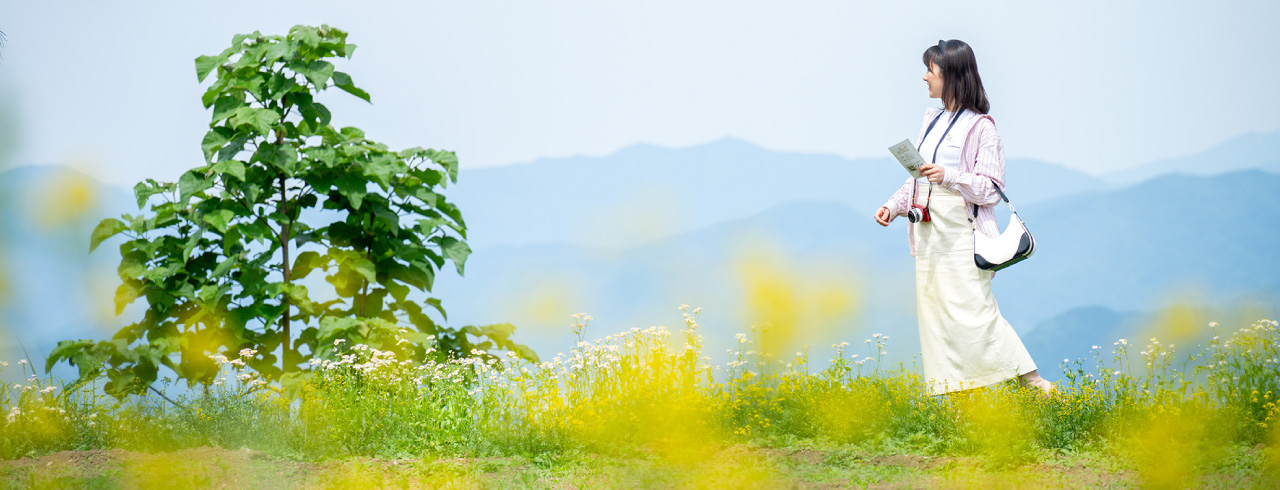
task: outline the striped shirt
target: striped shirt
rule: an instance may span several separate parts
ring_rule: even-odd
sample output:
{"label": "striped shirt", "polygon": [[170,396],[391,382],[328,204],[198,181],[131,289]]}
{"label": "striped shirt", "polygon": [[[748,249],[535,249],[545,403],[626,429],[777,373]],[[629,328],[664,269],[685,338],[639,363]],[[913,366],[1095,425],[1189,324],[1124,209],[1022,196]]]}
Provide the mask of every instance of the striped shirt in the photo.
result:
{"label": "striped shirt", "polygon": [[[990,179],[994,179],[1003,188],[1005,184],[1005,168],[1002,142],[996,130],[993,119],[988,114],[970,120],[966,128],[959,124],[951,131],[966,134],[961,151],[958,171],[945,170],[941,185],[959,192],[968,203],[979,205],[976,228],[986,236],[993,237],[1000,235],[993,207],[1002,200]],[[884,205],[890,211],[890,222],[898,216],[905,216],[909,208],[914,179],[908,175],[905,184],[895,192]],[[928,124],[943,110],[929,107],[926,111],[917,142],[923,139]],[[917,254],[915,223],[908,223],[908,238],[912,257]]]}

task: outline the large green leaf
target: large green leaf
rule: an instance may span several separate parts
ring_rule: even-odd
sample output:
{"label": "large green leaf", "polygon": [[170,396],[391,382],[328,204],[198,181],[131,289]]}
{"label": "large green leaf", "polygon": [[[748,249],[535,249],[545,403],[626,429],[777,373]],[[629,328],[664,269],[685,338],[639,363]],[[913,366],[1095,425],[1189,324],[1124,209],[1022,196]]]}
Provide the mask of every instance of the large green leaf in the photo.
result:
{"label": "large green leaf", "polygon": [[351,331],[356,329],[364,323],[360,320],[355,318],[345,317],[324,317],[320,322],[317,337],[323,344],[327,343],[331,345],[333,340],[339,338],[348,338]]}
{"label": "large green leaf", "polygon": [[468,245],[464,242],[453,237],[446,236],[441,238],[440,245],[444,255],[455,263],[458,274],[463,276],[465,262],[471,251]]}
{"label": "large green leaf", "polygon": [[164,192],[164,187],[152,179],[147,179],[134,185],[134,192],[138,207],[142,209],[151,196]]}
{"label": "large green leaf", "polygon": [[338,72],[336,71],[332,73],[332,79],[335,86],[370,103],[371,101],[371,97],[367,92],[355,86],[349,75],[343,72]]}
{"label": "large green leaf", "polygon": [[204,92],[201,98],[201,101],[204,108],[210,108],[213,104],[216,98],[224,94],[226,89],[230,84],[230,80],[225,78],[220,78]]}
{"label": "large green leaf", "polygon": [[[192,228],[191,234],[183,244],[180,256],[182,262],[189,260],[192,252],[200,245],[203,234],[207,228],[203,225]],[[174,264],[174,268],[175,272],[181,269],[180,264]],[[190,286],[190,284],[186,284],[185,286]]]}
{"label": "large green leaf", "polygon": [[441,151],[429,150],[431,160],[446,169],[452,182],[456,183],[458,175],[458,166],[459,162],[455,153],[451,151]]}
{"label": "large green leaf", "polygon": [[231,116],[237,110],[245,105],[242,97],[237,97],[229,95],[225,95],[215,99],[211,123],[215,124]]}
{"label": "large green leaf", "polygon": [[117,288],[114,298],[115,314],[120,315],[126,306],[131,303],[140,296],[140,292],[135,284],[130,281],[126,281]]}
{"label": "large green leaf", "polygon": [[406,286],[397,282],[387,281],[384,285],[392,297],[401,302],[405,301],[411,290]]}
{"label": "large green leaf", "polygon": [[207,189],[213,185],[210,179],[202,175],[196,170],[192,170],[184,173],[180,178],[178,184],[180,193],[179,202],[186,203],[193,196]]}
{"label": "large green leaf", "polygon": [[426,303],[440,313],[441,317],[447,320],[448,318],[447,314],[445,310],[442,305],[442,301],[437,298],[429,298],[424,302]]}
{"label": "large green leaf", "polygon": [[407,194],[422,201],[427,207],[435,207],[441,195],[431,191],[428,187],[413,187]]}
{"label": "large green leaf", "polygon": [[324,61],[313,61],[302,67],[302,73],[314,86],[323,88],[334,73],[334,67],[331,63]]}
{"label": "large green leaf", "polygon": [[322,40],[316,28],[309,26],[304,26],[300,25],[292,28],[290,34],[290,38],[295,40],[309,47],[316,48]]}
{"label": "large green leaf", "polygon": [[94,251],[103,241],[129,228],[121,221],[114,218],[108,218],[103,220],[96,226],[91,235],[90,244],[90,252]]}
{"label": "large green leaf", "polygon": [[241,152],[242,152],[248,140],[248,138],[244,136],[240,136],[234,138],[220,149],[217,154],[215,160],[219,162],[232,159]]}
{"label": "large green leaf", "polygon": [[232,130],[228,128],[219,127],[214,128],[207,132],[202,141],[201,147],[205,156],[206,162],[212,162],[215,154],[227,143],[231,140]]}
{"label": "large green leaf", "polygon": [[298,156],[296,151],[289,145],[265,144],[261,144],[252,161],[259,161],[267,163],[282,171],[287,175],[291,176],[296,172],[298,161]]}
{"label": "large green leaf", "polygon": [[233,79],[229,85],[230,88],[247,91],[257,100],[265,100],[264,86],[267,80],[266,75],[262,73],[255,73],[245,77]]}
{"label": "large green leaf", "polygon": [[239,263],[239,256],[230,256],[218,264],[211,273],[211,277],[216,278],[222,277]]}
{"label": "large green leaf", "polygon": [[368,182],[358,176],[348,173],[346,173],[336,180],[335,184],[336,190],[350,201],[353,208],[359,210],[367,193]]}
{"label": "large green leaf", "polygon": [[319,103],[310,103],[302,109],[302,115],[318,128],[322,128],[328,125],[331,121],[332,116],[327,107]]}
{"label": "large green leaf", "polygon": [[330,260],[327,256],[323,256],[315,251],[305,251],[297,256],[290,270],[292,280],[300,280],[306,278],[314,269],[326,267]]}
{"label": "large green leaf", "polygon": [[280,114],[271,109],[264,109],[245,106],[236,109],[228,120],[228,125],[237,130],[244,129],[251,129],[260,136],[265,137],[271,136],[272,125],[280,119]]}
{"label": "large green leaf", "polygon": [[354,127],[344,127],[339,130],[339,132],[344,142],[355,142],[364,139],[365,135],[364,131]]}
{"label": "large green leaf", "polygon": [[235,217],[235,213],[233,211],[225,209],[218,209],[205,214],[204,217],[204,221],[221,233],[225,232],[230,221]]}
{"label": "large green leaf", "polygon": [[381,154],[375,156],[363,165],[364,169],[364,177],[372,179],[385,189],[389,188],[392,181],[398,170],[397,161],[393,155],[389,154]]}
{"label": "large green leaf", "polygon": [[296,48],[296,44],[291,41],[280,41],[269,45],[263,55],[262,61],[266,64],[270,64],[283,58],[287,58]]}
{"label": "large green leaf", "polygon": [[242,182],[245,181],[245,173],[246,169],[244,163],[234,160],[224,160],[217,163],[212,167],[213,171],[222,174],[228,174],[235,177]]}
{"label": "large green leaf", "polygon": [[388,230],[399,230],[399,215],[392,209],[383,204],[381,200],[379,200],[379,205],[373,210],[374,214],[379,222],[385,225]]}
{"label": "large green leaf", "polygon": [[212,71],[225,61],[225,58],[220,56],[198,56],[195,61],[198,79],[201,83],[208,75]]}
{"label": "large green leaf", "polygon": [[123,278],[135,278],[140,277],[146,273],[148,269],[146,262],[148,258],[145,254],[138,251],[132,251],[134,252],[124,253],[121,262],[117,268],[119,276]]}
{"label": "large green leaf", "polygon": [[333,148],[327,147],[307,147],[302,151],[309,157],[327,166],[333,166],[336,158],[336,152]]}
{"label": "large green leaf", "polygon": [[338,270],[325,277],[326,281],[333,285],[335,292],[339,297],[348,298],[354,297],[364,285],[364,278],[356,271],[349,267],[339,267]]}
{"label": "large green leaf", "polygon": [[270,100],[281,100],[288,96],[296,94],[309,95],[304,88],[299,86],[294,77],[281,72],[275,72],[270,78],[267,85],[267,90],[271,95]]}
{"label": "large green leaf", "polygon": [[451,203],[445,202],[441,200],[437,202],[436,209],[453,220],[458,225],[457,229],[462,237],[466,238],[466,225],[460,211],[456,206]]}
{"label": "large green leaf", "polygon": [[376,270],[373,262],[363,257],[359,257],[352,261],[351,262],[351,267],[363,277],[367,281],[371,283],[376,282]]}
{"label": "large green leaf", "polygon": [[109,356],[109,352],[103,352],[103,349],[98,348],[100,344],[112,345],[108,343],[101,343],[91,340],[84,339],[80,340],[68,340],[60,341],[50,353],[45,362],[45,370],[46,374],[50,373],[53,366],[62,360],[66,360],[71,364],[78,367],[82,380],[96,373],[101,366],[103,361]]}

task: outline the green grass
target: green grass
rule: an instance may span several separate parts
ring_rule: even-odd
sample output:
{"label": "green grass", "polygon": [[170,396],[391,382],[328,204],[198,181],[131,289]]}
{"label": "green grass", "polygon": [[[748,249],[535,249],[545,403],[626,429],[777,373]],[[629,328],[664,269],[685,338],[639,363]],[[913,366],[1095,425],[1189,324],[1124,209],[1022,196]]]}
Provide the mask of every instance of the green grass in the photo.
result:
{"label": "green grass", "polygon": [[883,364],[884,338],[868,339],[870,359],[851,355],[841,344],[825,369],[815,370],[804,352],[784,359],[759,352],[766,340],[761,329],[742,336],[728,366],[708,365],[695,316],[687,315],[683,330],[637,329],[578,344],[569,354],[535,365],[517,359],[487,364],[470,358],[416,366],[363,346],[353,346],[315,368],[315,376],[287,395],[279,385],[259,382],[232,360],[223,360],[225,375],[199,395],[173,396],[175,404],[155,395],[116,401],[92,389],[37,376],[9,390],[0,425],[1,482],[24,488],[204,487],[209,486],[360,488],[407,487],[687,487],[691,488],[828,486],[1177,487],[1268,488],[1280,482],[1279,338],[1276,322],[1262,321],[1229,334],[1213,324],[1214,340],[1187,355],[1153,338],[1140,350],[1125,340],[1068,365],[1057,396],[1046,398],[1012,383],[940,397],[929,396],[918,371]]}
{"label": "green grass", "polygon": [[[353,458],[317,463],[280,459],[256,452],[201,448],[156,454],[129,452],[81,452],[79,460],[66,457],[66,453],[8,463],[0,468],[0,483],[13,488],[198,488],[225,487],[290,488],[781,488],[883,487],[898,488],[940,487],[1007,488],[1120,488],[1147,486],[1138,472],[1102,451],[1064,455],[1046,455],[1037,463],[1010,467],[996,466],[978,457],[870,453],[851,447],[788,449],[736,445],[719,448],[704,458],[677,462],[651,457],[624,458],[574,452],[558,455],[393,460]],[[1259,472],[1265,457],[1264,450],[1241,449],[1232,462],[1237,465],[1202,475],[1182,486],[1213,488],[1274,488],[1275,479]]]}

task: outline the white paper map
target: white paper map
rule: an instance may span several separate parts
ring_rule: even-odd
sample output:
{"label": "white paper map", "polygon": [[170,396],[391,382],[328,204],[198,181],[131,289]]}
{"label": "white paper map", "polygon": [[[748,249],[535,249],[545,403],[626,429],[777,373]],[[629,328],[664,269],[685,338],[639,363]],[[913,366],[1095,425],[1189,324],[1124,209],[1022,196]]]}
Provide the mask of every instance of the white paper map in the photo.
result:
{"label": "white paper map", "polygon": [[925,162],[921,156],[908,139],[889,147],[890,151],[905,169],[915,178],[920,178],[919,169]]}

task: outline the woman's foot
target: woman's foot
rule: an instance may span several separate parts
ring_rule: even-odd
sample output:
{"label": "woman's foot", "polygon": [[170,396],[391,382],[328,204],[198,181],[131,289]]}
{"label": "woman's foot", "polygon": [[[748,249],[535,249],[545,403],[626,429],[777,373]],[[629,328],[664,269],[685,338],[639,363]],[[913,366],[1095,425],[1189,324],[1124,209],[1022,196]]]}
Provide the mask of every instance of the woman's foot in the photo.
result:
{"label": "woman's foot", "polygon": [[1053,384],[1041,377],[1038,373],[1038,371],[1033,371],[1020,376],[1020,380],[1024,386],[1030,386],[1039,389],[1041,396],[1048,396],[1053,392],[1054,388]]}

